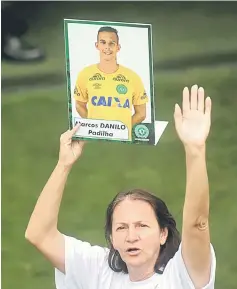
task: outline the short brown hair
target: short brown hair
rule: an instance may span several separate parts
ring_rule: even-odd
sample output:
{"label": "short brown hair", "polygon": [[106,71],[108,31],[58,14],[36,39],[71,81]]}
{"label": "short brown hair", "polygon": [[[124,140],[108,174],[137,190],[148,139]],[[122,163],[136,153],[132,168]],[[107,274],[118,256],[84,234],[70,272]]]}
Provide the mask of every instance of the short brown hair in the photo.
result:
{"label": "short brown hair", "polygon": [[119,39],[118,32],[115,28],[108,26],[103,26],[105,27],[101,27],[98,31],[97,38],[98,41],[99,33],[102,32],[111,32],[116,34],[117,38],[117,42],[119,42]]}

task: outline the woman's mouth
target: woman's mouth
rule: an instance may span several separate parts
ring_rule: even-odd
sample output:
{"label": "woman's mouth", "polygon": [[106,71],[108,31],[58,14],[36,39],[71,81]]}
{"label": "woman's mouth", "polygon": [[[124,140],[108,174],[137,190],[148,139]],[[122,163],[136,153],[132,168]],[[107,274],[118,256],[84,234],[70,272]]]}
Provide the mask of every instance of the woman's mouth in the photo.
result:
{"label": "woman's mouth", "polygon": [[127,252],[126,250],[127,254],[129,254],[131,256],[135,256],[139,254],[141,251],[141,249],[137,248],[129,248],[128,250],[127,248]]}

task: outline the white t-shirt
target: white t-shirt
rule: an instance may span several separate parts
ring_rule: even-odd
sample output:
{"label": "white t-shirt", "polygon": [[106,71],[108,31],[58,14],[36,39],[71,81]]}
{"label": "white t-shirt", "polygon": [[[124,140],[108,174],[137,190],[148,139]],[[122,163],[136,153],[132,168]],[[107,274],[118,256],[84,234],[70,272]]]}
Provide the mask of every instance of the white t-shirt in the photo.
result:
{"label": "white t-shirt", "polygon": [[[117,273],[111,270],[108,264],[108,249],[97,246],[93,246],[87,242],[83,242],[72,237],[64,236],[65,240],[65,268],[66,274],[64,274],[57,269],[55,269],[55,280],[57,289],[195,289],[195,288],[189,276],[182,258],[181,251],[181,245],[173,258],[168,263],[162,275],[158,274],[155,274],[150,278],[143,281],[134,282],[130,282],[128,274],[121,273]],[[216,259],[213,247],[210,244],[212,257],[211,274],[209,282],[203,289],[214,289],[216,265]]]}

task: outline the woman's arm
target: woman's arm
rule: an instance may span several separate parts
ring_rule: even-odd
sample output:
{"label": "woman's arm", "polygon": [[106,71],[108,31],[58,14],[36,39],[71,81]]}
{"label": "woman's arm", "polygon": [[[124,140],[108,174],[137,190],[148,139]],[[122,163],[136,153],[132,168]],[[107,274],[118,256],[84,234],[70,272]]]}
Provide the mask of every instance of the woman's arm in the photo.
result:
{"label": "woman's arm", "polygon": [[81,155],[83,144],[82,142],[72,141],[72,137],[79,127],[78,125],[70,131],[68,131],[61,136],[60,143],[60,148],[59,161],[42,191],[37,202],[28,224],[25,234],[26,239],[31,243],[58,269],[63,272],[65,271],[65,253],[64,255],[65,247],[63,235],[59,232],[57,227],[59,210],[67,178],[73,164],[79,157]]}
{"label": "woman's arm", "polygon": [[209,213],[209,190],[205,156],[205,147],[193,153],[191,149],[187,148],[186,151],[186,173],[187,177],[186,186],[186,192],[183,213],[182,244],[182,255],[189,274],[196,288],[202,288],[210,281],[211,261],[210,242],[209,223],[208,225]]}
{"label": "woman's arm", "polygon": [[189,96],[189,90],[185,88],[183,94],[183,108],[181,113],[180,106],[176,105],[175,112],[175,123],[177,132],[185,147],[186,161],[186,191],[183,212],[182,245],[182,253],[183,259],[190,277],[196,289],[197,288],[202,288],[207,285],[210,279],[211,263],[211,258],[210,237],[208,220],[209,218],[209,189],[206,162],[206,140],[210,129],[211,101],[209,97],[204,102],[204,89],[193,86],[191,90],[191,96]]}

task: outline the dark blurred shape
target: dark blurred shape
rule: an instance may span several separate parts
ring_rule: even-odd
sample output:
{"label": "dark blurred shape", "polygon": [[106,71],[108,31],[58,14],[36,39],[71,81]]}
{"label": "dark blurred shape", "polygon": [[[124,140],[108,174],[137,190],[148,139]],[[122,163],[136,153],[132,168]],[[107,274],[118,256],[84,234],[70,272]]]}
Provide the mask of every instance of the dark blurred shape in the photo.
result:
{"label": "dark blurred shape", "polygon": [[[14,6],[14,3],[9,3],[3,2],[1,9],[2,23],[1,46],[1,58],[10,61],[18,62],[22,62],[27,63],[25,62],[39,61],[44,59],[45,57],[43,50],[39,47],[35,47],[31,45],[22,39],[22,36],[25,35],[29,28],[27,23],[25,19],[19,11],[17,12]],[[23,5],[24,2],[20,3]],[[21,8],[24,9],[24,7]]]}
{"label": "dark blurred shape", "polygon": [[222,65],[227,64],[232,64],[236,66],[237,60],[237,52],[236,50],[234,51],[230,51],[215,53],[206,54],[202,55],[197,55],[185,57],[178,59],[173,59],[162,61],[155,63],[154,68],[156,70],[163,70],[161,71],[170,70],[177,70],[193,68],[202,67],[206,67]]}

